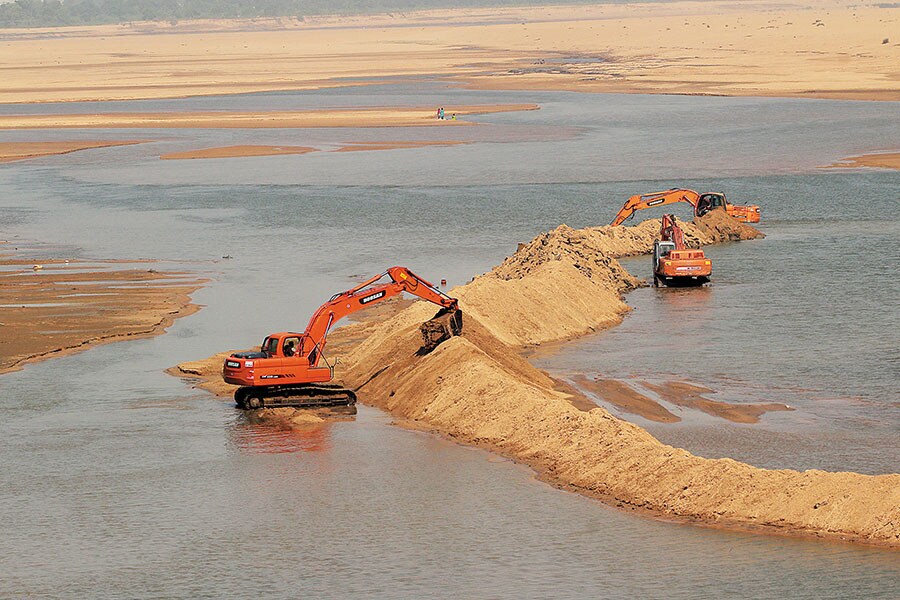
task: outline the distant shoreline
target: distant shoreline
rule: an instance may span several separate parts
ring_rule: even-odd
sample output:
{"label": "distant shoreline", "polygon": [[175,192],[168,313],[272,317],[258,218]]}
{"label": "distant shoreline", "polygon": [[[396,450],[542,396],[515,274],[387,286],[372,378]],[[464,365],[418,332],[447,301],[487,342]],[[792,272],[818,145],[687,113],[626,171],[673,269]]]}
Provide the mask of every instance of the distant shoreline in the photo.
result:
{"label": "distant shoreline", "polygon": [[154,22],[78,27],[0,30],[5,49],[4,77],[0,79],[0,104],[149,99],[316,89],[396,82],[435,81],[478,89],[519,90],[560,90],[613,93],[781,97],[900,101],[900,39],[891,39],[900,26],[900,7],[853,3],[848,0],[800,1],[794,5],[774,4],[767,0],[720,1],[455,9],[337,17],[193,21],[174,23]]}

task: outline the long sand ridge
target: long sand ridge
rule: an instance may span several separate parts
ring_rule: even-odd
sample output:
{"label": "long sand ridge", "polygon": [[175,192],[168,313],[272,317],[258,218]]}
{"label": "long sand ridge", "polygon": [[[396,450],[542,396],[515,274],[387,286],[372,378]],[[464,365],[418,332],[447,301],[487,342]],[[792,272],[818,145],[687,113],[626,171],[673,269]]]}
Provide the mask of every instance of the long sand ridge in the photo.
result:
{"label": "long sand ridge", "polygon": [[[560,391],[556,382],[522,358],[521,350],[527,346],[573,338],[618,323],[627,309],[621,295],[639,284],[615,258],[648,252],[659,224],[653,219],[634,227],[572,229],[563,225],[534,239],[493,270],[452,291],[466,315],[463,335],[446,341],[431,353],[420,357],[419,324],[433,316],[433,306],[418,302],[383,322],[347,326],[333,333],[365,338],[346,353],[341,375],[345,384],[357,390],[361,402],[382,408],[411,425],[435,431],[463,443],[481,446],[532,466],[544,480],[616,506],[666,518],[720,527],[837,539],[900,548],[900,476],[761,469],[729,459],[705,459],[659,442],[642,428],[617,418],[599,406],[586,411],[575,406],[571,395]],[[717,210],[683,228],[689,241],[704,244],[757,237],[758,232]],[[216,379],[213,368],[205,370],[207,380]]]}

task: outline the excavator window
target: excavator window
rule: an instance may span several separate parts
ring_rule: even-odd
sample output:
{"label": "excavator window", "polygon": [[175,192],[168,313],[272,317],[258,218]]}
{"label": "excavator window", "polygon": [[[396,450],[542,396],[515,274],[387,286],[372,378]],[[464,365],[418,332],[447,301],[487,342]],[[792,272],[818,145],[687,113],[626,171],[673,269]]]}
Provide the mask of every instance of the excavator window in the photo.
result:
{"label": "excavator window", "polygon": [[724,198],[719,194],[702,194],[698,200],[696,208],[696,213],[701,217],[714,208],[720,207],[724,206]]}
{"label": "excavator window", "polygon": [[300,341],[298,337],[289,337],[285,339],[283,346],[283,352],[284,356],[289,357],[294,356],[299,353],[300,349]]}
{"label": "excavator window", "polygon": [[724,198],[721,194],[705,194],[701,196],[697,206],[704,206],[708,208],[714,208],[721,207],[725,205]]}
{"label": "excavator window", "polygon": [[261,348],[262,352],[266,353],[270,357],[277,354],[278,346],[278,338],[270,337],[265,339]]}

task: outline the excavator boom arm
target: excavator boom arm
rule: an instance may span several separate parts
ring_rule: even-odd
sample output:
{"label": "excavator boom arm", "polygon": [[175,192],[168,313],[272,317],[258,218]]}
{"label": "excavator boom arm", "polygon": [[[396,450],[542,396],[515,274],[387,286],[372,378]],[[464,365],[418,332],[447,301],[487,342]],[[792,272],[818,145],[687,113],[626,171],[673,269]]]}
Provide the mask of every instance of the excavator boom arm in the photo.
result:
{"label": "excavator boom arm", "polygon": [[[349,290],[335,295],[314,312],[303,335],[309,340],[309,346],[302,349],[302,353],[309,353],[315,346],[320,354],[326,342],[327,336],[334,323],[346,316],[371,305],[402,293],[407,292],[447,309],[457,309],[457,300],[450,297],[427,281],[404,267],[392,267],[386,271]],[[391,281],[378,284],[384,277],[389,277]]]}
{"label": "excavator boom arm", "polygon": [[633,196],[626,201],[611,223],[612,226],[618,226],[633,215],[636,211],[656,206],[660,206],[677,202],[688,202],[696,210],[698,200],[700,196],[697,192],[687,189],[672,189],[664,191],[638,195]]}
{"label": "excavator boom arm", "polygon": [[669,214],[665,214],[662,218],[661,223],[660,238],[664,241],[670,241],[674,243],[676,250],[683,250],[687,248],[684,239],[683,231],[677,223],[675,215]]}

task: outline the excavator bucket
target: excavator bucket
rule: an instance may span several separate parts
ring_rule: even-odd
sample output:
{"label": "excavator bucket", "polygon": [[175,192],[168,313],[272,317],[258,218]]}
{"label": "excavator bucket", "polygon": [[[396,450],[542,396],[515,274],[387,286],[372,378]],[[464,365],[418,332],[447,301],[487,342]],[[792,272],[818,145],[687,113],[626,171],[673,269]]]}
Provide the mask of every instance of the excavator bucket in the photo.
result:
{"label": "excavator bucket", "polygon": [[421,354],[427,354],[434,350],[438,345],[454,336],[460,335],[462,331],[462,311],[458,309],[451,309],[443,308],[431,320],[427,321],[420,326],[420,330],[423,338],[423,345],[421,350]]}

